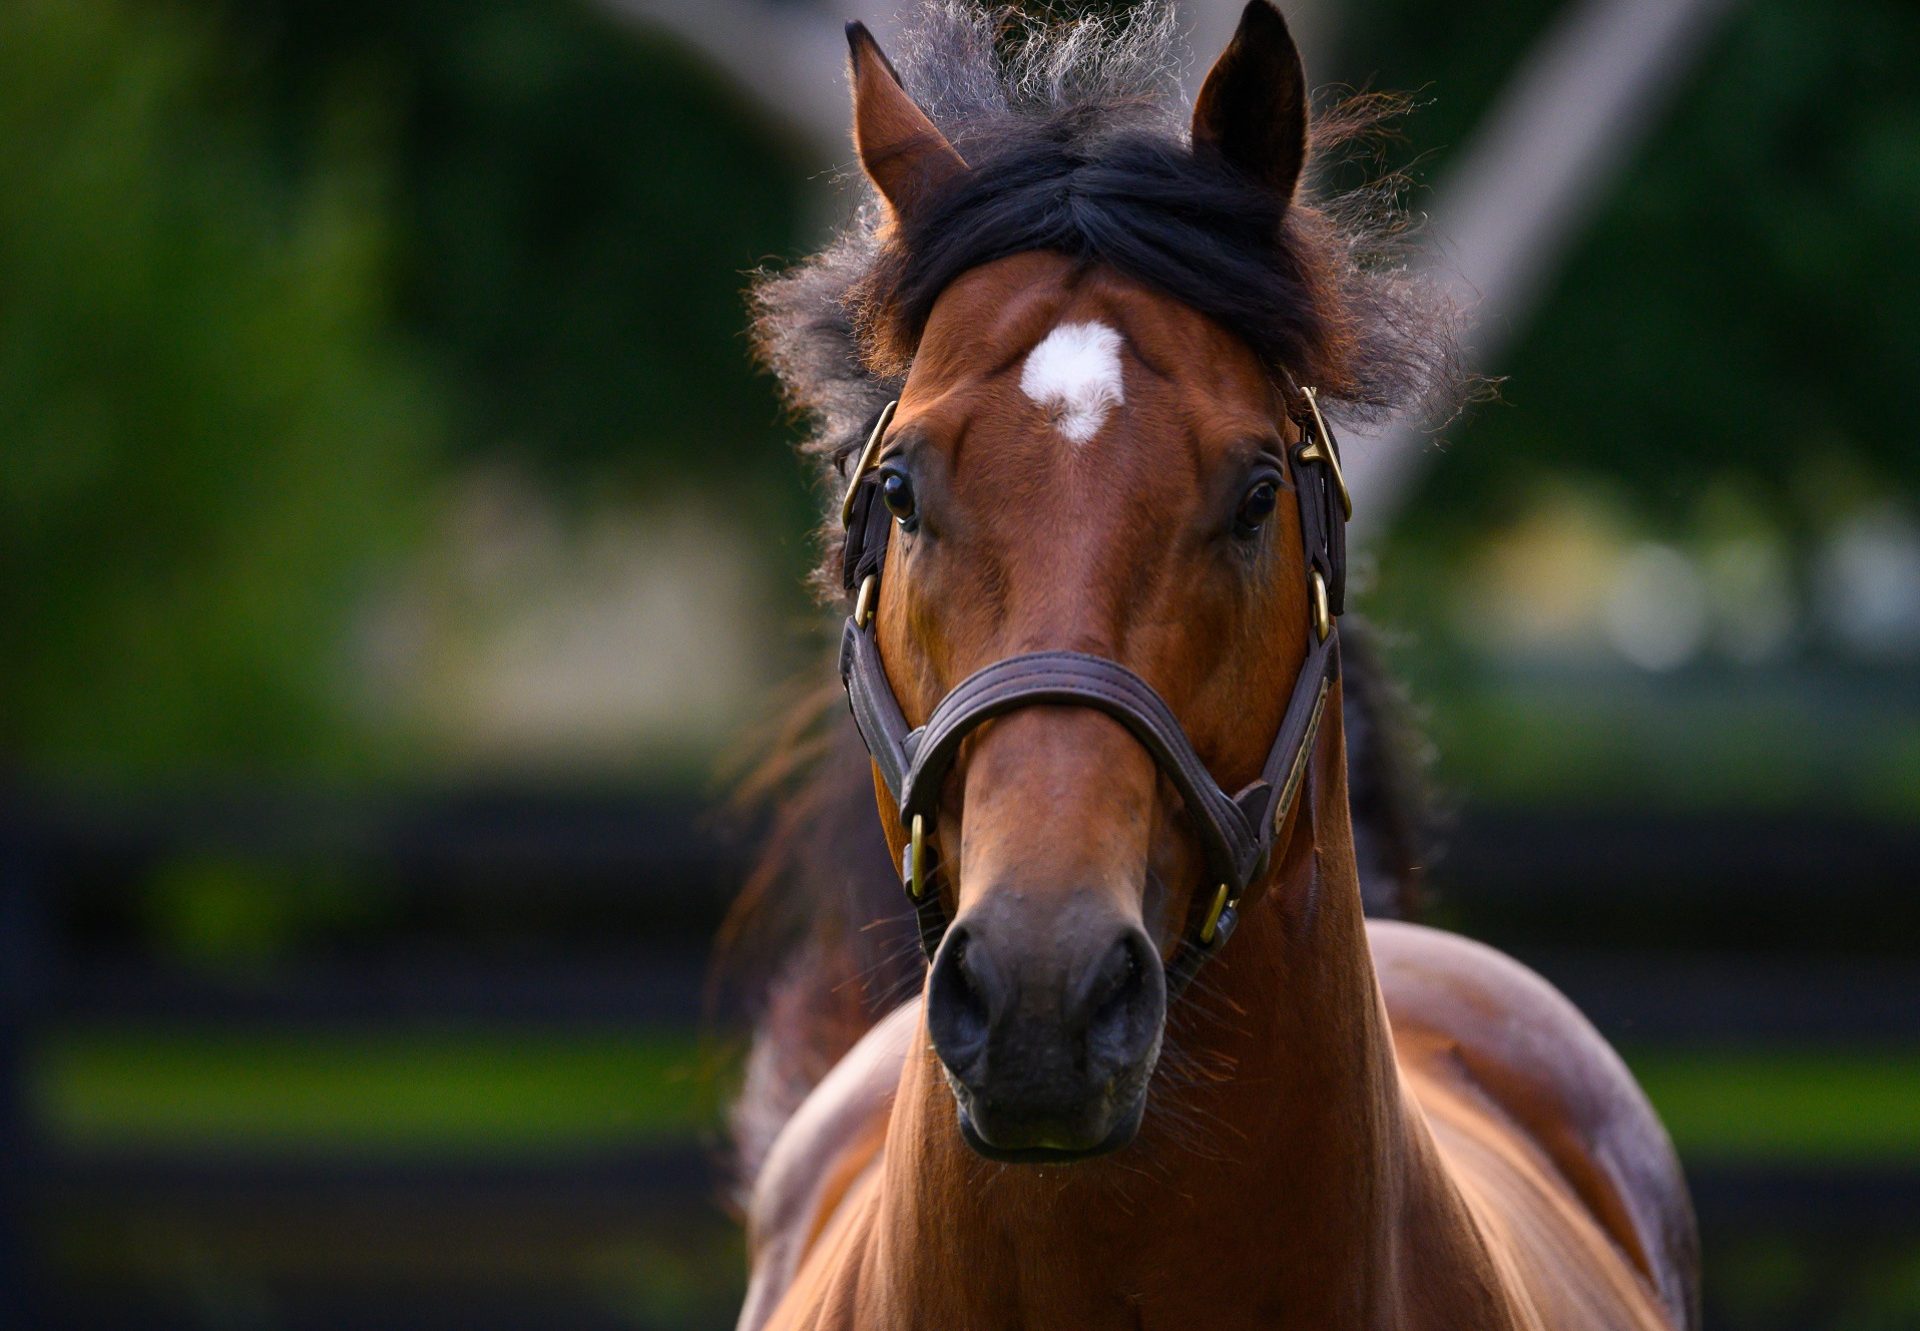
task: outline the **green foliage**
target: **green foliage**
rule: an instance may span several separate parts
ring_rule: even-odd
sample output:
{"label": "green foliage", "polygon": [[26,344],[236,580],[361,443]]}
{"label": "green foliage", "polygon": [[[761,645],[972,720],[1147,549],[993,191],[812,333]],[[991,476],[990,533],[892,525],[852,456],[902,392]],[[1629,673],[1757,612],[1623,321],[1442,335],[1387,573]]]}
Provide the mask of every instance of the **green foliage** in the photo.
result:
{"label": "green foliage", "polygon": [[[1844,519],[1875,503],[1911,515],[1920,499],[1920,459],[1909,420],[1920,336],[1920,252],[1911,241],[1920,206],[1920,90],[1901,73],[1920,61],[1920,11],[1900,0],[1781,1],[1734,7],[1576,240],[1548,295],[1497,366],[1502,399],[1454,425],[1379,552],[1378,578],[1361,606],[1404,638],[1394,663],[1431,705],[1443,779],[1494,799],[1843,806],[1911,816],[1915,696],[1907,683],[1846,677],[1845,649],[1831,633],[1832,589],[1819,586],[1821,546]],[[1543,520],[1547,497],[1576,492],[1615,515],[1623,542],[1662,541],[1706,567],[1728,555],[1756,578],[1769,551],[1787,571],[1778,590],[1792,626],[1764,660],[1731,660],[1717,635],[1697,677],[1685,683],[1596,657],[1559,679],[1536,658],[1504,674],[1488,668],[1486,553]],[[1448,149],[1466,141],[1531,45],[1570,4],[1382,0],[1344,13],[1345,75],[1380,87],[1424,89],[1432,103],[1407,121],[1404,153],[1428,182],[1445,180]],[[1599,608],[1610,589],[1588,585],[1571,594]]]}
{"label": "green foliage", "polygon": [[[1453,448],[1408,513],[1404,538],[1414,544],[1467,533],[1520,500],[1544,473],[1586,473],[1616,480],[1640,506],[1671,527],[1685,520],[1714,480],[1734,473],[1753,483],[1789,532],[1831,519],[1837,470],[1858,470],[1864,484],[1911,494],[1920,486],[1920,459],[1909,424],[1920,331],[1920,252],[1911,241],[1920,206],[1920,97],[1903,73],[1920,61],[1920,12],[1901,0],[1783,1],[1738,7],[1582,238],[1552,295],[1503,365],[1505,401],[1452,432]],[[1517,21],[1510,5],[1437,6],[1390,0],[1355,12],[1349,43],[1383,87],[1430,86],[1438,102],[1409,125],[1416,153],[1462,141],[1479,106],[1462,93],[1498,87],[1552,6],[1528,6],[1534,17]]]}
{"label": "green foliage", "polygon": [[431,396],[387,328],[380,163],[364,139],[340,133],[309,168],[283,179],[213,73],[220,50],[206,27],[149,6],[26,0],[0,9],[0,419],[6,421],[0,477],[0,692],[6,696],[0,750],[33,765],[141,771],[213,763],[342,762],[336,685],[345,619],[371,562],[405,536],[423,459],[439,433]]}
{"label": "green foliage", "polygon": [[[821,193],[776,117],[663,39],[648,39],[587,0],[232,0],[196,8],[23,0],[0,11],[0,685],[8,697],[0,753],[34,771],[268,767],[307,772],[364,770],[392,740],[354,710],[354,624],[375,575],[416,548],[431,486],[476,460],[534,463],[553,489],[605,499],[684,479],[718,485],[799,563],[808,513],[768,384],[752,372],[743,335],[743,269],[803,252]],[[1437,642],[1437,615],[1476,538],[1531,503],[1551,475],[1605,481],[1656,534],[1696,523],[1704,495],[1733,479],[1766,522],[1804,539],[1860,494],[1920,487],[1905,401],[1920,334],[1920,257],[1909,237],[1920,206],[1920,98],[1900,73],[1920,59],[1920,17],[1900,0],[1784,1],[1740,8],[1614,192],[1507,364],[1506,400],[1456,430],[1387,551],[1379,609]],[[1379,0],[1340,11],[1341,52],[1313,73],[1428,95],[1402,153],[1433,181],[1563,4]]]}
{"label": "green foliage", "polygon": [[458,448],[472,455],[510,454],[537,462],[564,488],[607,477],[655,480],[668,468],[739,468],[792,485],[771,386],[749,367],[742,295],[747,268],[802,249],[803,168],[744,96],[668,43],[615,23],[592,5],[551,0],[413,0],[249,0],[229,6],[230,49],[251,55],[262,87],[276,90],[266,106],[295,140],[349,71],[361,95],[384,106],[393,123],[402,180],[392,217],[402,321],[449,369]]}
{"label": "green foliage", "polygon": [[746,470],[735,497],[759,508],[790,492],[782,517],[796,534],[806,521],[769,386],[752,373],[742,336],[744,268],[795,249],[801,178],[741,100],[666,46],[637,41],[584,6],[541,0],[233,4],[208,16],[161,6],[32,0],[0,11],[0,413],[7,422],[0,480],[0,687],[9,699],[0,751],[31,769],[136,776],[183,769],[351,772],[386,764],[396,740],[357,712],[354,629],[373,580],[418,542],[429,483],[472,457],[531,459],[568,488],[653,482],[687,468]]}

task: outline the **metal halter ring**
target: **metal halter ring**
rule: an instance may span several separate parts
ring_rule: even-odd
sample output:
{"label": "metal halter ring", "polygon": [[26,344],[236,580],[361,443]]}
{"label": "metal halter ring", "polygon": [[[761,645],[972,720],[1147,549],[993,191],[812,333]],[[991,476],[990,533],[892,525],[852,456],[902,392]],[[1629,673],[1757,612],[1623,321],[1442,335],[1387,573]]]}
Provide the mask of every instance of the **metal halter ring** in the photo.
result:
{"label": "metal halter ring", "polygon": [[877,585],[877,574],[868,574],[863,580],[857,594],[853,617],[856,625],[864,628],[872,615]]}
{"label": "metal halter ring", "polygon": [[[1312,609],[1314,626],[1318,640],[1324,642],[1330,633],[1332,624],[1326,583],[1321,573],[1316,569],[1311,572]],[[864,585],[861,596],[865,595]]]}
{"label": "metal halter ring", "polygon": [[907,850],[907,871],[905,875],[910,896],[917,901],[923,895],[925,884],[924,816],[916,814],[911,821],[910,841]]}

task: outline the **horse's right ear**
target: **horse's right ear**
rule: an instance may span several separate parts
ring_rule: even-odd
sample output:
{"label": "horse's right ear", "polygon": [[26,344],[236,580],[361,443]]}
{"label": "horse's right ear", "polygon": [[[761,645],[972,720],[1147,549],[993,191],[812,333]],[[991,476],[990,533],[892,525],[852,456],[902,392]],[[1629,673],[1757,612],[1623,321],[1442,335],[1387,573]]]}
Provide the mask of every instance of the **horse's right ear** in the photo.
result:
{"label": "horse's right ear", "polygon": [[906,92],[892,66],[864,24],[854,20],[845,26],[850,50],[850,77],[853,101],[853,141],[864,171],[896,217],[909,214],[933,191],[968,169],[960,154]]}

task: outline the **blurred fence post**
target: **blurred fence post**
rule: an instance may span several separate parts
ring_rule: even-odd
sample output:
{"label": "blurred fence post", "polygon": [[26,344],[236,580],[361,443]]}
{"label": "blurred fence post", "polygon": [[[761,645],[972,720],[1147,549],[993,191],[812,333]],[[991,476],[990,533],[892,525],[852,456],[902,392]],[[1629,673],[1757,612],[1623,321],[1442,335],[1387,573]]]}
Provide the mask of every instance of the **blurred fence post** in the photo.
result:
{"label": "blurred fence post", "polygon": [[26,802],[5,782],[0,780],[0,1314],[9,1325],[40,1325],[39,1306],[27,1243],[31,1189],[40,1150],[29,1101],[28,1072],[29,1027],[39,1010],[46,955],[45,896],[36,847],[29,832]]}

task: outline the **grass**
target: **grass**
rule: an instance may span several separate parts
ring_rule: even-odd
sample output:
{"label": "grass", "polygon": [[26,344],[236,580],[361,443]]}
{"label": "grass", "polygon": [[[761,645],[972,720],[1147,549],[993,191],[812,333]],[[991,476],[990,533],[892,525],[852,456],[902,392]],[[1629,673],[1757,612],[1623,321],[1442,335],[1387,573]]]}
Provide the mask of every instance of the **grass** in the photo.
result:
{"label": "grass", "polygon": [[36,1050],[31,1082],[37,1115],[62,1145],[85,1148],[199,1146],[402,1154],[538,1153],[647,1144],[686,1138],[711,1121],[713,1094],[694,1041],[680,1034],[618,1035],[463,1033],[381,1034],[64,1031]]}
{"label": "grass", "polygon": [[1802,1160],[1812,1163],[1920,1163],[1920,1050],[1885,1051],[1739,1050],[1627,1050],[1627,1059],[1665,1122],[1683,1159]]}
{"label": "grass", "polygon": [[[685,1034],[422,1033],[365,1035],[68,1030],[47,1038],[35,1052],[31,1081],[37,1114],[59,1144],[80,1149],[198,1147],[373,1154],[535,1154],[684,1141],[715,1121],[714,1081],[703,1073],[699,1047]],[[1920,1051],[1629,1049],[1629,1060],[1687,1159],[1800,1160],[1815,1163],[1920,1161]]]}

